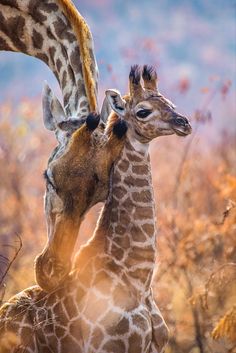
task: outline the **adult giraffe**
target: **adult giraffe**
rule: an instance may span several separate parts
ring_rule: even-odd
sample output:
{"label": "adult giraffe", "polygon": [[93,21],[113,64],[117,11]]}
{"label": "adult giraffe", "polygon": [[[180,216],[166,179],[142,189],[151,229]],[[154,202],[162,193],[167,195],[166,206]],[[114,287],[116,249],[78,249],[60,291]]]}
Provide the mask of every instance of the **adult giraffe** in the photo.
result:
{"label": "adult giraffe", "polygon": [[[123,141],[116,127],[116,134],[105,135],[101,123],[98,129],[93,133],[99,122],[99,117],[94,114],[88,117],[87,124],[81,127],[90,112],[98,113],[97,96],[97,67],[94,53],[92,36],[86,22],[69,0],[0,0],[0,50],[4,50],[24,53],[37,58],[46,63],[55,75],[62,91],[63,105],[59,102],[49,87],[45,85],[43,95],[43,105],[44,123],[46,128],[55,132],[58,144],[49,158],[48,167],[53,166],[60,157],[60,167],[56,175],[58,187],[56,191],[51,182],[49,173],[45,173],[47,184],[45,196],[45,211],[47,223],[48,241],[42,253],[37,257],[35,267],[37,283],[45,290],[49,291],[58,286],[71,269],[71,258],[81,222],[88,209],[98,202],[105,201],[108,191],[109,174],[112,164],[119,154],[123,145]],[[102,110],[102,119],[106,119],[106,103]],[[75,212],[69,213],[67,208],[73,208]],[[70,185],[67,181],[70,176]]]}
{"label": "adult giraffe", "polygon": [[[107,130],[122,118],[124,130],[129,125],[121,155],[114,165],[114,169],[110,181],[110,191],[92,239],[79,251],[73,271],[63,285],[52,293],[47,294],[38,287],[32,287],[22,292],[7,303],[1,309],[0,333],[3,337],[11,332],[17,333],[20,341],[17,352],[36,353],[40,352],[75,353],[161,353],[167,341],[168,332],[164,321],[153,299],[151,285],[156,256],[156,233],[155,208],[148,148],[150,141],[157,136],[176,134],[182,136],[188,135],[191,131],[191,127],[187,119],[175,111],[173,104],[159,93],[156,86],[157,76],[155,70],[151,67],[144,66],[142,73],[144,87],[142,87],[139,66],[134,66],[130,73],[130,94],[122,98],[117,90],[107,90],[107,97],[114,112],[109,118]],[[54,170],[49,168],[50,180],[57,187]],[[14,352],[13,348],[9,352]]]}

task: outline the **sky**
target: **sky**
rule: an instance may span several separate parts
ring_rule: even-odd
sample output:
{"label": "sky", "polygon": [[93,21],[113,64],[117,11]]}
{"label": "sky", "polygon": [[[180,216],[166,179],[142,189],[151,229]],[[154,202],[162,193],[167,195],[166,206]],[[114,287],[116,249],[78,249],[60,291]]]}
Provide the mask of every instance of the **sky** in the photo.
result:
{"label": "sky", "polygon": [[[100,101],[103,96],[104,89],[111,88],[118,88],[122,94],[126,94],[129,69],[132,64],[151,64],[157,67],[160,91],[182,108],[183,112],[188,114],[193,115],[196,109],[209,109],[214,113],[216,123],[222,127],[227,119],[231,119],[235,114],[235,90],[236,62],[235,58],[236,48],[236,2],[232,0],[141,0],[74,0],[75,4],[88,23],[93,34],[96,55],[100,74]],[[43,83],[45,79],[58,93],[58,85],[53,75],[44,63],[22,54],[0,52],[0,102],[8,100],[16,102],[24,97],[40,97]],[[231,87],[226,98],[222,92],[224,85]]]}

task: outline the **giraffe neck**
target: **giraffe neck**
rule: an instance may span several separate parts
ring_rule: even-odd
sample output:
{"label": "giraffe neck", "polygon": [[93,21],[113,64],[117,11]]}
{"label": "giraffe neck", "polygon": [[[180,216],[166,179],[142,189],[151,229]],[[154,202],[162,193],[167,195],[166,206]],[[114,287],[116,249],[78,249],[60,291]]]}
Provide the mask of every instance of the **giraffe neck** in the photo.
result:
{"label": "giraffe neck", "polygon": [[104,237],[106,233],[105,244],[105,253],[110,256],[118,266],[122,267],[132,282],[139,286],[141,290],[149,289],[154,269],[156,250],[156,232],[155,209],[148,145],[141,144],[132,141],[132,137],[128,134],[126,143],[119,160],[115,163],[109,197],[105,205],[96,230],[95,237]]}
{"label": "giraffe neck", "polygon": [[66,113],[68,117],[86,117],[90,111],[97,111],[97,106],[96,96],[97,94],[97,67],[93,47],[93,40],[88,25],[70,1],[64,0],[57,0],[39,1],[41,0],[27,1],[18,0],[10,1],[6,1],[0,0],[0,51],[4,50],[24,53],[37,58],[46,63],[55,75],[58,81],[62,91],[64,106]]}

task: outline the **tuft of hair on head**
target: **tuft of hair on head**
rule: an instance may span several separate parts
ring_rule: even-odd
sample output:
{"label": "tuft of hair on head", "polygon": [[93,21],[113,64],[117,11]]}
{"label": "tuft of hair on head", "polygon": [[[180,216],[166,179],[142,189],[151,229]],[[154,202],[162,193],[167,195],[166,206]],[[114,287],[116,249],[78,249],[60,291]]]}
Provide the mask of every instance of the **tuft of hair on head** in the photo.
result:
{"label": "tuft of hair on head", "polygon": [[120,118],[121,119],[119,119],[114,123],[113,128],[113,132],[116,137],[120,139],[126,134],[128,128],[127,124],[125,120]]}
{"label": "tuft of hair on head", "polygon": [[156,70],[153,66],[149,65],[144,65],[143,68],[142,72],[142,76],[144,83],[144,88],[147,89],[153,90],[157,90],[157,74]]}
{"label": "tuft of hair on head", "polygon": [[141,77],[141,69],[139,65],[135,64],[136,65],[131,66],[130,74],[129,75],[129,79],[132,84],[134,84],[138,85],[140,83]]}
{"label": "tuft of hair on head", "polygon": [[142,76],[144,80],[156,80],[157,78],[157,74],[156,70],[153,66],[149,65],[144,65],[143,67]]}
{"label": "tuft of hair on head", "polygon": [[86,121],[86,125],[88,129],[88,130],[92,131],[96,129],[99,124],[100,120],[100,115],[95,112],[94,112],[92,113],[91,113],[87,116]]}

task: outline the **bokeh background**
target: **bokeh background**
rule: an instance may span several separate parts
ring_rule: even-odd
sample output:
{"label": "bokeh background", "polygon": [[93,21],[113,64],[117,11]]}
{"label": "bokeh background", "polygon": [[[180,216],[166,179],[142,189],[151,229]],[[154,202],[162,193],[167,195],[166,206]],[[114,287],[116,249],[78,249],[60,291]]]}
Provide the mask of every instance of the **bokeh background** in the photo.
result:
{"label": "bokeh background", "polygon": [[[235,81],[236,73],[236,4],[234,0],[148,0],[144,1],[136,0],[75,0],[76,5],[91,27],[100,74],[99,98],[102,102],[105,88],[115,88],[126,94],[130,64],[154,64],[158,71],[160,91],[178,106],[178,110],[189,116],[193,126],[193,134],[185,139],[172,136],[159,138],[151,143],[151,154],[154,185],[157,204],[159,234],[157,271],[153,283],[155,297],[170,329],[170,343],[165,353],[223,353],[236,351],[236,299],[235,295],[236,263],[236,107]],[[44,180],[42,176],[50,152],[56,143],[53,134],[43,129],[41,103],[41,92],[43,81],[47,80],[60,97],[60,91],[55,78],[46,65],[35,59],[21,54],[0,52],[0,246],[1,282],[6,284],[5,299],[26,287],[34,283],[33,261],[37,253],[41,251],[46,240],[46,230],[43,211]],[[90,211],[81,229],[77,248],[90,237],[95,227],[101,204]],[[22,247],[6,276],[2,279],[8,264],[14,257],[19,246],[19,235],[22,241]]]}

